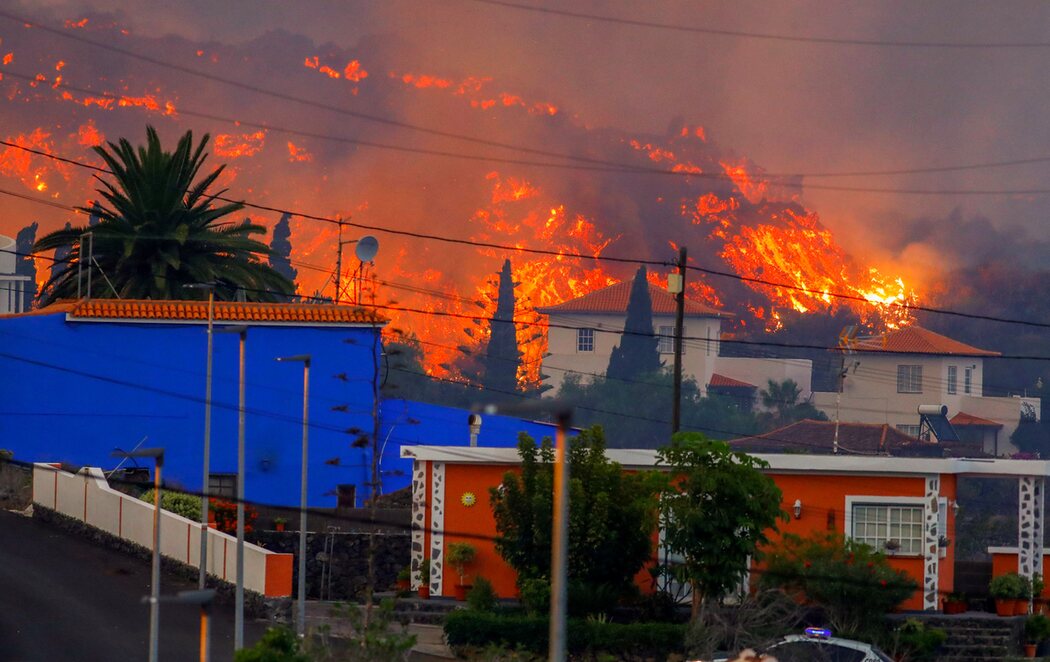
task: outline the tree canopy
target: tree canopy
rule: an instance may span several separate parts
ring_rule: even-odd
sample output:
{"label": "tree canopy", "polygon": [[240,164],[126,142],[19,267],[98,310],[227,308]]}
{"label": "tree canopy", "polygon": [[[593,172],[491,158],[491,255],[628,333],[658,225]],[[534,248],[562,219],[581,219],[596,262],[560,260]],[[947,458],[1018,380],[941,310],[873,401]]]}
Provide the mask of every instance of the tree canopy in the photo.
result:
{"label": "tree canopy", "polygon": [[619,344],[612,351],[606,375],[612,379],[637,379],[641,376],[659,371],[662,365],[658,349],[658,340],[654,334],[652,308],[646,269],[643,264],[638,270],[633,280],[626,315],[624,333]]}
{"label": "tree canopy", "polygon": [[[191,131],[181,137],[173,153],[164,150],[156,130],[148,126],[146,145],[135,148],[125,139],[94,148],[112,174],[110,179],[100,178],[101,187],[98,191],[108,204],[79,208],[99,218],[98,224],[67,228],[48,234],[35,243],[34,251],[56,249],[56,259],[69,259],[65,267],[83,260],[85,269],[97,269],[89,294],[84,280],[81,291],[95,297],[171,299],[200,298],[203,292],[182,287],[187,283],[217,282],[216,297],[232,300],[240,287],[250,300],[279,300],[294,293],[294,284],[261,260],[271,252],[267,246],[251,237],[266,233],[260,224],[223,222],[223,217],[244,207],[239,202],[215,206],[215,198],[226,191],[211,191],[225,166],[197,179],[206,157],[207,134],[195,147]],[[42,293],[43,303],[78,295],[77,268],[54,269]],[[81,246],[81,234],[91,231],[94,245]],[[87,247],[91,247],[93,261],[88,263]]]}

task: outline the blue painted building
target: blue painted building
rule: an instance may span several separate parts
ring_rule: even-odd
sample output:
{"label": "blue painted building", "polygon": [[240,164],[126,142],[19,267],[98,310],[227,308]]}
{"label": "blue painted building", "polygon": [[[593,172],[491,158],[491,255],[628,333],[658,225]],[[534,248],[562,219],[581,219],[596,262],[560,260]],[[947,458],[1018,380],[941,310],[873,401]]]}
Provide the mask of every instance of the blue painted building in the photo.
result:
{"label": "blue painted building", "polygon": [[[119,461],[111,456],[112,451],[157,446],[166,449],[165,482],[192,490],[202,489],[207,333],[207,302],[93,300],[57,304],[32,313],[0,317],[0,448],[12,450],[18,460],[58,462],[114,468]],[[302,363],[277,363],[277,356],[311,354],[309,453],[309,505],[332,508],[341,493],[345,502],[368,495],[373,425],[373,387],[381,376],[383,320],[361,309],[343,306],[215,302],[215,329],[245,325],[246,449],[245,493],[249,500],[268,504],[298,504],[301,460]],[[381,470],[384,493],[409,485],[408,464],[399,458],[401,444],[468,445],[469,435],[465,411],[402,400],[379,401]],[[231,488],[236,476],[238,397],[238,333],[214,334],[211,485]],[[521,430],[538,438],[552,433],[546,425],[487,415],[479,438],[482,445],[514,445]]]}

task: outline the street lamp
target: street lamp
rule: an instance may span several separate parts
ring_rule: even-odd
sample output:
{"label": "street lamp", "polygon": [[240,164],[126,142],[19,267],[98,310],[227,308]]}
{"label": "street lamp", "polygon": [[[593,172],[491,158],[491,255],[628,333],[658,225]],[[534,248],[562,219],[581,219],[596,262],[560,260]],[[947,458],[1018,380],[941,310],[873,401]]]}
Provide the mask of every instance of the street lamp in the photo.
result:
{"label": "street lamp", "polygon": [[235,650],[243,649],[244,642],[244,509],[245,491],[244,487],[245,467],[245,351],[248,326],[238,325],[217,329],[217,333],[237,333],[239,338],[238,407],[238,448],[236,498],[237,502],[236,553],[235,629]]}
{"label": "street lamp", "polygon": [[160,540],[161,476],[164,459],[164,448],[142,448],[131,452],[117,451],[112,452],[112,457],[131,458],[152,458],[155,464],[154,479],[154,503],[153,536],[150,612],[149,650],[149,662],[157,662],[159,651],[159,601],[160,579]]}
{"label": "street lamp", "polygon": [[201,518],[199,577],[198,586],[202,591],[206,586],[208,558],[209,516],[210,447],[211,435],[211,423],[213,356],[214,295],[216,282],[184,284],[185,289],[207,290],[208,294],[207,341],[206,362],[206,384],[204,425],[203,460],[203,470]]}
{"label": "street lamp", "polygon": [[298,595],[297,630],[299,637],[305,637],[306,566],[307,517],[308,440],[309,392],[309,375],[311,363],[311,354],[275,358],[279,362],[303,362],[303,397],[301,479],[299,548],[298,571],[299,582],[297,591]]}
{"label": "street lamp", "polygon": [[562,399],[543,399],[512,405],[488,405],[482,408],[485,413],[522,414],[541,412],[552,413],[556,423],[553,499],[553,527],[551,561],[552,570],[548,660],[565,660],[566,647],[567,575],[569,494],[568,490],[569,468],[567,457],[567,435],[571,422],[574,406]]}
{"label": "street lamp", "polygon": [[[201,618],[200,631],[199,658],[200,662],[210,662],[210,643],[211,637],[210,610],[216,594],[215,589],[205,589],[203,590],[181,591],[174,596],[165,596],[157,598],[156,601],[166,603],[199,605]],[[143,601],[154,602],[154,598],[144,598]]]}

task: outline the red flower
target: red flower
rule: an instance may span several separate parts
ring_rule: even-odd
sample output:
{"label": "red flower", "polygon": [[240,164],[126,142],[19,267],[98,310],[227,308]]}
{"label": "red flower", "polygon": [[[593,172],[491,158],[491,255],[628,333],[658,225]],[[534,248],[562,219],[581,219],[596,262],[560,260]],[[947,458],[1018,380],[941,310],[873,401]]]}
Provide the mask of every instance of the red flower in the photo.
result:
{"label": "red flower", "polygon": [[882,587],[886,587],[887,585],[887,581],[885,580],[880,580],[880,584]]}

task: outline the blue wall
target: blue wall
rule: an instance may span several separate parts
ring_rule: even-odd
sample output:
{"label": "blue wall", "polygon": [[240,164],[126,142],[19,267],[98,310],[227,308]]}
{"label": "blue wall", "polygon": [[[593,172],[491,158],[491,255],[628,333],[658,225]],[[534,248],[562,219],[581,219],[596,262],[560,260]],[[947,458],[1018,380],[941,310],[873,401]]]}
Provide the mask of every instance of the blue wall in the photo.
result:
{"label": "blue wall", "polygon": [[[113,468],[120,461],[109,454],[115,449],[129,450],[139,444],[166,448],[165,482],[192,490],[201,490],[206,344],[204,324],[67,322],[64,314],[32,314],[0,318],[0,448],[11,449],[17,460],[57,462]],[[309,504],[316,507],[334,507],[339,484],[356,484],[359,499],[366,495],[371,462],[370,447],[353,448],[357,436],[372,434],[373,329],[292,326],[251,326],[248,331],[246,373],[246,495],[249,500],[273,504],[298,504],[301,444],[302,364],[276,363],[275,356],[311,353]],[[401,400],[386,400],[380,405],[383,492],[410,485],[410,462],[399,459],[401,444],[468,445],[466,411]],[[238,335],[215,334],[211,472],[236,473]],[[551,427],[499,416],[485,416],[480,438],[481,445],[514,446],[522,429],[538,439],[551,433]]]}

